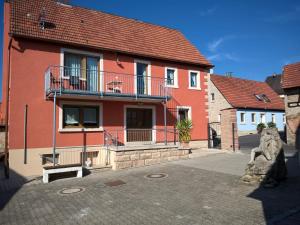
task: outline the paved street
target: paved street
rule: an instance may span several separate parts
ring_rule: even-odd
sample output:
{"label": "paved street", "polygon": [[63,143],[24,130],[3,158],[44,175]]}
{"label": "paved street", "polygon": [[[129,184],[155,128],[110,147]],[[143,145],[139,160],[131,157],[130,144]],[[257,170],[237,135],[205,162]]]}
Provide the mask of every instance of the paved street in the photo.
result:
{"label": "paved street", "polygon": [[[115,172],[111,171],[94,173],[81,179],[72,178],[54,181],[46,185],[36,182],[31,182],[18,189],[0,192],[1,205],[0,218],[0,224],[120,224],[140,225],[145,224],[161,224],[165,225],[188,224],[228,224],[232,225],[263,224],[300,224],[300,178],[295,174],[275,189],[266,189],[256,186],[251,186],[241,183],[239,179],[243,171],[244,166],[249,159],[249,155],[237,153],[219,153],[206,155],[196,158],[153,166]],[[83,188],[83,192],[64,195],[58,192],[67,188]],[[146,178],[145,175],[161,173],[168,175],[163,178]],[[106,183],[113,181],[110,185]]]}

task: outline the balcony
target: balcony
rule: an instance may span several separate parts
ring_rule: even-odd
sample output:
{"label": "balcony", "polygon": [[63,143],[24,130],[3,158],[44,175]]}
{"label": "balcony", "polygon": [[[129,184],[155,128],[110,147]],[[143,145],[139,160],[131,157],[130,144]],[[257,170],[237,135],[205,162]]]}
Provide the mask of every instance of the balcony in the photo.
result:
{"label": "balcony", "polygon": [[105,100],[113,99],[126,100],[151,101],[161,102],[162,101],[168,101],[171,97],[171,89],[165,86],[165,79],[152,76],[136,75],[95,70],[90,70],[79,68],[73,68],[61,66],[49,66],[45,73],[45,89],[46,97],[49,98],[53,97],[55,92],[57,96],[75,98],[102,98]]}

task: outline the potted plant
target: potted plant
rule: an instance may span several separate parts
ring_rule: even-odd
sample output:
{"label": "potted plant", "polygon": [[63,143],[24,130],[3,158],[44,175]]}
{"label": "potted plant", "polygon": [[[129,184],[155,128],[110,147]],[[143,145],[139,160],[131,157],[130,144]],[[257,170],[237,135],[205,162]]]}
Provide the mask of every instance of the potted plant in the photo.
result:
{"label": "potted plant", "polygon": [[266,125],[263,123],[259,123],[257,126],[257,133],[260,134],[265,127],[266,129]]}
{"label": "potted plant", "polygon": [[189,143],[191,139],[191,133],[192,125],[192,121],[188,119],[186,119],[177,122],[176,127],[179,133],[179,140],[182,146],[182,147],[187,148],[189,147]]}

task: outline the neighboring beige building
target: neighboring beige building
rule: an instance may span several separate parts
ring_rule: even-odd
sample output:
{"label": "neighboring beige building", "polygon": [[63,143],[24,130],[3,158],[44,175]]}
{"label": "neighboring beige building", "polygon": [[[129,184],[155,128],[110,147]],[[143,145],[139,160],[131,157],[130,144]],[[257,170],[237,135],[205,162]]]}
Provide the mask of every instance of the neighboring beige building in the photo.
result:
{"label": "neighboring beige building", "polygon": [[299,150],[300,146],[300,90],[300,62],[291,64],[284,66],[283,72],[282,83],[282,87],[285,93],[285,106],[287,125],[287,143],[291,145],[295,145]]}

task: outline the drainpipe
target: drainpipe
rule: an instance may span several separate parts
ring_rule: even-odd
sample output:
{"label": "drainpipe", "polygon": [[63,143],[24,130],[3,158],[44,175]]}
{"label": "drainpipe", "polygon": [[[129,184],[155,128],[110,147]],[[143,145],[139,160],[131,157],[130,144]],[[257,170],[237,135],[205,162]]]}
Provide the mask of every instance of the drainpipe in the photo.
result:
{"label": "drainpipe", "polygon": [[167,129],[166,114],[166,110],[167,112],[166,107],[166,102],[164,102],[164,133],[165,145],[167,145]]}
{"label": "drainpipe", "polygon": [[56,151],[56,90],[54,94],[53,113],[53,166],[55,166],[55,162],[56,158],[55,159]]}
{"label": "drainpipe", "polygon": [[10,37],[10,39],[8,49],[8,69],[6,87],[6,100],[5,119],[5,148],[4,153],[5,151],[4,168],[5,178],[8,179],[9,177],[9,161],[8,142],[8,134],[9,128],[8,130],[8,126],[9,102],[9,92],[10,85],[11,67],[11,51],[12,41],[12,37]]}

